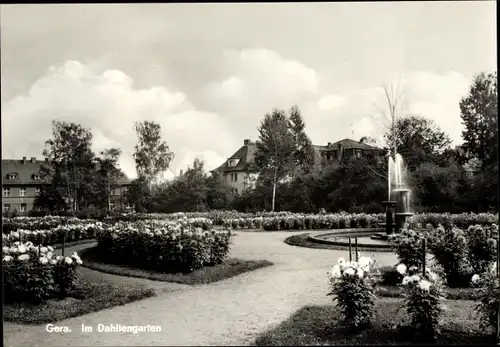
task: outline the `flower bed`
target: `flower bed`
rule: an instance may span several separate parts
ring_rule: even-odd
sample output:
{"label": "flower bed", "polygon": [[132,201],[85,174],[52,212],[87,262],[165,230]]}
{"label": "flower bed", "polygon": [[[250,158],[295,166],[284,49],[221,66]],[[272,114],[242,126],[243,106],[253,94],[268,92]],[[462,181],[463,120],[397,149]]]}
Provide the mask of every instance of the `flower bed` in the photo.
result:
{"label": "flower bed", "polygon": [[2,230],[4,234],[9,234],[10,232],[20,230],[20,229],[33,231],[38,230],[46,230],[55,228],[61,225],[79,225],[83,223],[95,223],[96,221],[88,219],[87,220],[83,220],[76,218],[71,217],[51,216],[47,216],[43,217],[24,217],[6,218],[2,218],[3,225]]}
{"label": "flower bed", "polygon": [[44,246],[52,245],[64,242],[69,242],[95,238],[98,231],[102,230],[104,224],[100,222],[94,222],[86,223],[80,219],[80,224],[72,224],[62,225],[49,229],[27,230],[23,229],[19,229],[6,234],[2,234],[3,244],[8,246],[16,242],[31,242],[36,245],[40,244]]}
{"label": "flower bed", "polygon": [[231,240],[231,231],[227,230],[222,231],[208,230],[190,227],[188,219],[174,221],[162,220],[149,220],[134,222],[118,222],[113,225],[107,225],[97,234],[98,246],[102,252],[109,252],[110,256],[116,261],[123,264],[146,268],[162,272],[190,272],[203,267],[222,263],[228,254]]}
{"label": "flower bed", "polygon": [[76,269],[82,262],[76,252],[70,257],[54,256],[52,247],[35,246],[32,242],[23,243],[16,242],[10,247],[4,246],[2,249],[2,255],[4,271],[4,290],[6,302],[27,302],[40,303],[44,301],[55,293],[63,298],[74,285],[76,278]]}

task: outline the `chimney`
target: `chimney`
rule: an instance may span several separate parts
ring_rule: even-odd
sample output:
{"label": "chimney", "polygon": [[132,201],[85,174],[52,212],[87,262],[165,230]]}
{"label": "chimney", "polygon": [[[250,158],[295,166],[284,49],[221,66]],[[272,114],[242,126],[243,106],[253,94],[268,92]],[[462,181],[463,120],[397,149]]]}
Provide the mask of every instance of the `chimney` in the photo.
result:
{"label": "chimney", "polygon": [[249,139],[245,139],[244,141],[244,145],[247,146],[250,144],[250,140]]}
{"label": "chimney", "polygon": [[331,142],[328,142],[327,147],[331,147]]}
{"label": "chimney", "polygon": [[179,175],[180,176],[184,175],[183,174],[183,170],[181,168]]}
{"label": "chimney", "polygon": [[36,163],[36,157],[31,157],[31,163]]}
{"label": "chimney", "polygon": [[26,159],[28,158],[24,157],[22,159],[23,164],[26,164]]}

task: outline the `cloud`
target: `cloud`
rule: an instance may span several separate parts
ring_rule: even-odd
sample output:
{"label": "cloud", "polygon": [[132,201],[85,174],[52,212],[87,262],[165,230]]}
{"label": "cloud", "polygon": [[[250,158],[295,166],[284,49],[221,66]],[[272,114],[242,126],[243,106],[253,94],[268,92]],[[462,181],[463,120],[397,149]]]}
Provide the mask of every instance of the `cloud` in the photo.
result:
{"label": "cloud", "polygon": [[347,99],[346,97],[333,94],[329,94],[322,97],[318,102],[318,109],[322,111],[327,111],[332,110],[336,108],[340,108],[347,105]]}
{"label": "cloud", "polygon": [[51,135],[51,119],[74,122],[91,129],[94,136],[93,145],[95,153],[115,145],[122,149],[121,167],[131,177],[135,177],[135,167],[132,155],[136,141],[133,125],[137,121],[150,120],[158,122],[162,127],[164,138],[176,155],[171,167],[178,171],[193,160],[192,153],[205,158],[207,169],[211,169],[221,164],[220,159],[227,156],[227,148],[234,148],[240,141],[218,114],[197,110],[183,93],[170,91],[163,87],[156,86],[146,89],[134,88],[133,79],[122,71],[114,70],[100,71],[75,61],[68,61],[61,65],[50,67],[45,75],[38,79],[25,95],[21,95],[11,100],[3,106],[2,114],[3,144],[2,149],[4,157],[41,156],[44,143]]}

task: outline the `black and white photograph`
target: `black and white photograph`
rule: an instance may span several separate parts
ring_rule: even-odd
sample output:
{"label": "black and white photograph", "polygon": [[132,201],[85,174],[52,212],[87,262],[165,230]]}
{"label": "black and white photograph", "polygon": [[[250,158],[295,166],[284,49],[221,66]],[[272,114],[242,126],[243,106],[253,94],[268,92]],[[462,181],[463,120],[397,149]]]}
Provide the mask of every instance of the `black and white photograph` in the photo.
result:
{"label": "black and white photograph", "polygon": [[3,341],[5,346],[210,346],[500,344],[500,256],[498,162],[497,1],[268,2],[242,3],[39,3],[0,4]]}

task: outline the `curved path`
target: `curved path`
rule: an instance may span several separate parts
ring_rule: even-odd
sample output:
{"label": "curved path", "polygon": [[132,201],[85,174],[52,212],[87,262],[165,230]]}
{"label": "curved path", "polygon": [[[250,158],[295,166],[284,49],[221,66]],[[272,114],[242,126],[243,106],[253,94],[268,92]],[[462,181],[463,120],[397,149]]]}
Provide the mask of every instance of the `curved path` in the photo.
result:
{"label": "curved path", "polygon": [[[244,274],[222,281],[206,285],[172,288],[173,291],[162,291],[155,297],[58,322],[57,326],[67,326],[73,331],[69,333],[47,333],[44,325],[34,326],[23,326],[4,322],[4,345],[9,346],[126,346],[187,345],[250,345],[259,333],[271,329],[285,320],[297,310],[306,305],[331,303],[331,297],[325,296],[329,289],[326,273],[339,257],[348,258],[348,251],[306,248],[290,246],[282,242],[291,232],[237,232],[230,256],[243,259],[272,261],[275,265]],[[97,324],[148,325],[160,325],[161,332],[137,333],[111,333],[97,332]],[[392,265],[397,261],[394,253],[376,253],[362,252],[376,259],[379,265]],[[81,332],[81,324],[94,327],[94,332]]]}

